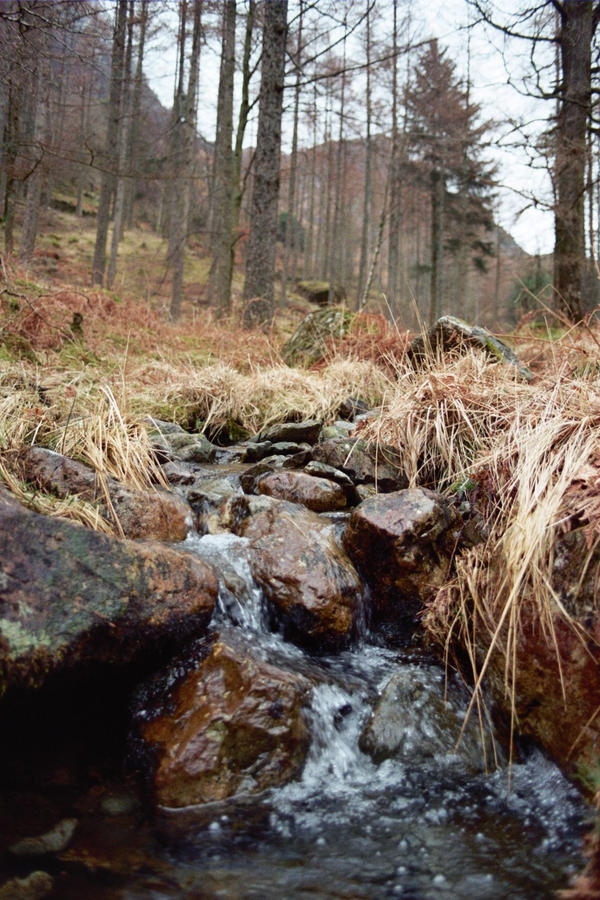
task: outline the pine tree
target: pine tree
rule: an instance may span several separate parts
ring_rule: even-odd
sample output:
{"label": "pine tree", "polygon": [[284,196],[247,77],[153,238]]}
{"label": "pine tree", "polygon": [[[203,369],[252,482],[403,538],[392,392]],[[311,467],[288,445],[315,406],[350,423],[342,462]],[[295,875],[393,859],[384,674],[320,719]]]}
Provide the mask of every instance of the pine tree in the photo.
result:
{"label": "pine tree", "polygon": [[482,159],[487,125],[478,121],[479,107],[469,102],[468,90],[463,87],[456,75],[454,65],[444,50],[440,50],[437,40],[432,40],[421,55],[414,69],[406,100],[411,159],[417,176],[427,187],[430,199],[430,293],[428,318],[432,323],[442,312],[444,254],[450,249],[456,250],[463,241],[468,241],[475,260],[481,264],[485,255],[492,252],[482,235],[492,224],[489,206],[493,169]]}

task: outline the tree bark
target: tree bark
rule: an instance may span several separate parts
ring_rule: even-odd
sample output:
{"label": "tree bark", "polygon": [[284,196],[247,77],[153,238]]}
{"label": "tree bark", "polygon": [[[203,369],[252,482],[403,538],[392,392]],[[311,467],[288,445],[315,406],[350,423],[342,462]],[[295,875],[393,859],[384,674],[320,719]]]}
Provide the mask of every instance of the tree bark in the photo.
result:
{"label": "tree bark", "polygon": [[280,163],[281,127],[285,66],[285,54],[287,31],[287,0],[268,0],[264,6],[263,49],[257,142],[254,166],[254,180],[244,294],[246,304],[244,312],[244,323],[246,327],[270,323],[274,313],[274,286]]}
{"label": "tree bark", "polygon": [[118,139],[120,123],[120,105],[125,45],[125,35],[128,0],[119,0],[115,12],[112,51],[105,161],[105,168],[102,174],[101,188],[98,205],[96,237],[92,273],[92,284],[103,285],[106,262],[106,248],[109,224],[111,199],[114,189],[118,150]]}
{"label": "tree bark", "polygon": [[232,145],[233,131],[233,103],[235,52],[236,0],[227,0],[223,7],[222,42],[219,87],[219,114],[215,146],[215,162],[213,186],[213,236],[214,260],[211,275],[211,293],[215,303],[218,317],[225,315],[231,311],[231,275],[233,244],[232,242],[234,174]]}
{"label": "tree bark", "polygon": [[431,265],[430,284],[429,325],[433,324],[441,314],[442,304],[441,298],[442,294],[443,242],[443,219],[445,188],[445,180],[443,174],[438,170],[433,170],[431,174]]}
{"label": "tree bark", "polygon": [[173,204],[171,211],[171,227],[168,256],[168,260],[173,269],[170,312],[171,318],[177,319],[180,314],[183,295],[183,277],[189,213],[191,198],[195,149],[196,123],[196,111],[201,35],[201,22],[202,4],[201,0],[196,0],[194,7],[194,19],[187,96],[181,91],[178,98],[181,112],[179,119],[180,127],[179,131],[181,144],[182,176],[176,180],[176,196],[181,200],[178,208]]}
{"label": "tree bark", "polygon": [[562,87],[556,134],[555,184],[556,192],[554,266],[554,283],[556,304],[573,321],[581,319],[584,310],[585,240],[585,185],[587,125],[591,100],[591,45],[596,24],[593,0],[565,0],[560,5],[561,29],[559,39],[561,53]]}

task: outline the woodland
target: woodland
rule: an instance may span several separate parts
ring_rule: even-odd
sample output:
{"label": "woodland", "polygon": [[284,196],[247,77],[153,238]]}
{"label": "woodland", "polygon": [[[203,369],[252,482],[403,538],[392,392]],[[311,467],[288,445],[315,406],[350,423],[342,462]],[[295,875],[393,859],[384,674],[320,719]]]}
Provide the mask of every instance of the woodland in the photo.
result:
{"label": "woodland", "polygon": [[[88,779],[75,814],[91,824],[106,796],[136,794],[111,836],[103,819],[102,849],[68,838],[41,881],[84,893],[89,878],[133,878],[140,897],[172,877],[136,844],[136,865],[115,844],[152,823],[158,804],[119,779],[124,756],[161,730],[143,719],[138,681],[169,665],[168,690],[194,670],[176,639],[208,624],[223,577],[183,545],[206,537],[229,540],[259,579],[265,555],[275,568],[297,551],[290,581],[304,576],[307,533],[329,574],[344,557],[346,587],[335,595],[327,628],[346,623],[326,650],[351,647],[376,589],[395,602],[405,589],[385,581],[402,540],[368,558],[362,520],[377,508],[435,507],[437,519],[407,529],[422,542],[398,566],[435,558],[410,596],[420,663],[431,658],[469,697],[459,743],[470,716],[497,728],[508,780],[533,741],[594,809],[600,808],[600,331],[598,327],[600,224],[598,0],[464,0],[465,25],[451,35],[430,33],[421,2],[404,0],[0,0],[0,719],[4,735],[0,764],[0,867],[10,857],[0,898],[14,896],[27,866],[11,857],[14,838],[10,810],[28,809],[18,832],[25,842],[48,826],[30,811],[49,784],[65,822],[73,823],[78,778]],[[552,253],[528,253],[500,223],[507,190],[522,210],[542,210],[552,223]],[[471,47],[487,46],[503,72],[501,85],[523,99],[523,113],[480,102],[479,80],[489,79]],[[565,898],[598,897],[600,845],[597,828],[586,839],[587,856]],[[277,770],[300,772],[308,746],[294,671],[278,684],[304,737]],[[85,741],[85,728],[108,737],[114,768],[101,785],[102,763],[67,764]],[[323,481],[338,505],[325,510],[299,498],[300,486]],[[498,153],[503,147],[530,168],[531,182],[517,184]],[[81,696],[82,725],[64,699],[81,673],[91,699]],[[141,625],[122,612],[121,578],[147,617]],[[39,766],[25,803],[10,780],[30,777],[20,757]],[[303,664],[314,676],[323,649],[303,636],[296,642],[315,656]],[[354,714],[343,703],[333,711],[333,737]],[[148,523],[156,506],[169,526],[157,538]],[[163,603],[165,594],[176,599],[165,614],[142,604]],[[552,884],[564,888],[574,871],[565,865]],[[98,598],[78,588],[88,578],[99,582]],[[152,753],[136,758],[152,783]],[[221,819],[200,839],[204,848],[219,832]],[[253,819],[240,799],[235,823]],[[227,665],[238,666],[238,650],[226,647]],[[215,643],[201,665],[218,665]],[[563,796],[554,780],[548,807]],[[137,696],[138,724],[127,719]],[[48,740],[35,732],[39,714]],[[289,438],[306,426],[311,437]]]}

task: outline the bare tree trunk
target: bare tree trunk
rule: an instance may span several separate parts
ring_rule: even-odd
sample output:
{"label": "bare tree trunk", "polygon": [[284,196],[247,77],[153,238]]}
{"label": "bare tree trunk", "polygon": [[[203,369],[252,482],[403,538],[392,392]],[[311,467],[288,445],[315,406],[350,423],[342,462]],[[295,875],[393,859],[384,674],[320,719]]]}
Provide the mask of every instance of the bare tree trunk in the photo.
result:
{"label": "bare tree trunk", "polygon": [[115,180],[114,169],[117,162],[120,119],[120,105],[125,45],[125,34],[128,0],[119,0],[115,13],[113,37],[106,145],[106,155],[105,170],[102,175],[100,195],[98,204],[96,238],[92,274],[92,284],[103,284],[106,262],[106,247],[109,225],[111,198],[113,193]]}
{"label": "bare tree trunk", "polygon": [[429,312],[428,319],[432,325],[441,314],[442,304],[443,231],[443,222],[445,187],[444,175],[436,169],[431,172],[431,266]]}
{"label": "bare tree trunk", "polygon": [[569,0],[559,5],[561,25],[559,41],[561,50],[562,90],[556,135],[555,181],[557,197],[555,213],[554,280],[556,305],[573,320],[581,319],[584,310],[585,240],[585,181],[587,124],[590,109],[591,87],[591,48],[598,10],[591,0]]}
{"label": "bare tree trunk", "polygon": [[356,305],[359,306],[362,301],[367,273],[367,268],[372,199],[372,189],[371,185],[372,175],[372,139],[371,135],[372,117],[371,57],[371,7],[369,4],[366,14],[366,99],[366,134],[365,157],[365,171],[363,205],[360,248],[360,257]]}
{"label": "bare tree trunk", "polygon": [[302,72],[301,63],[303,28],[303,0],[300,0],[298,16],[296,53],[294,63],[296,71],[296,79],[294,91],[293,129],[287,204],[287,212],[284,242],[283,267],[281,290],[281,302],[285,302],[287,289],[290,249],[297,244],[298,236],[296,232],[296,224],[293,213],[295,204],[297,169],[299,108],[301,78]]}
{"label": "bare tree trunk", "polygon": [[213,233],[214,259],[211,275],[211,291],[219,317],[229,313],[231,308],[231,290],[233,199],[233,153],[232,148],[233,126],[233,102],[235,55],[236,0],[227,0],[223,6],[222,45],[219,87],[219,113],[214,156],[215,162],[213,188]]}
{"label": "bare tree trunk", "polygon": [[124,227],[129,228],[133,227],[134,213],[134,200],[136,185],[136,179],[135,175],[138,171],[139,163],[138,155],[139,151],[139,140],[141,113],[141,104],[143,81],[143,64],[149,9],[149,0],[140,0],[138,16],[139,22],[139,29],[138,48],[131,106],[131,117],[128,140],[127,157],[127,168],[130,175],[126,182],[124,217]]}
{"label": "bare tree trunk", "polygon": [[118,155],[116,183],[116,192],[114,202],[113,228],[109,263],[107,275],[107,287],[112,288],[116,273],[118,250],[118,246],[122,236],[122,231],[126,186],[126,179],[125,170],[127,157],[129,133],[131,128],[131,72],[133,37],[134,2],[130,0],[130,14],[129,18],[127,44],[121,93],[121,102],[120,121],[118,139]]}
{"label": "bare tree trunk", "polygon": [[279,187],[282,107],[285,70],[285,55],[287,31],[287,0],[269,0],[264,9],[263,47],[256,156],[254,163],[254,181],[244,295],[245,302],[244,323],[247,327],[267,323],[272,320],[274,311],[274,287],[277,221],[277,210]]}
{"label": "bare tree trunk", "polygon": [[[194,7],[194,20],[187,95],[183,108],[183,119],[181,123],[181,135],[183,151],[183,177],[177,180],[177,195],[180,199],[180,205],[177,209],[173,206],[171,212],[171,234],[169,250],[169,260],[173,268],[172,289],[170,312],[171,318],[176,319],[180,315],[183,292],[183,274],[194,163],[196,127],[196,112],[201,36],[201,22],[202,4],[201,0],[196,0]],[[181,93],[180,100],[185,99]]]}
{"label": "bare tree trunk", "polygon": [[391,158],[388,243],[388,299],[393,311],[397,312],[398,271],[399,267],[399,241],[401,214],[400,210],[402,181],[401,176],[400,146],[398,123],[398,35],[397,14],[398,0],[393,0],[393,32],[392,36],[393,58],[392,93],[392,145]]}

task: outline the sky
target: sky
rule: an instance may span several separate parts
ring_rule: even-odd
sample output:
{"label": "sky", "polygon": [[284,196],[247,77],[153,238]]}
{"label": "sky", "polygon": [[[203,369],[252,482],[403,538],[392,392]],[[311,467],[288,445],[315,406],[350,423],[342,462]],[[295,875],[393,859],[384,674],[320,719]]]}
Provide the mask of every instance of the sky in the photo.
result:
{"label": "sky", "polygon": [[[489,158],[497,163],[499,186],[497,192],[496,219],[528,253],[552,253],[554,238],[552,212],[541,205],[532,206],[528,195],[533,194],[549,202],[550,190],[548,175],[530,166],[527,151],[510,147],[510,130],[503,123],[508,118],[523,118],[529,121],[542,121],[548,114],[547,102],[529,100],[508,84],[509,74],[514,77],[528,65],[527,45],[517,42],[503,48],[499,35],[489,31],[485,33],[479,26],[471,31],[469,40],[465,27],[472,19],[472,13],[467,0],[412,0],[411,13],[420,37],[437,37],[441,45],[447,47],[459,74],[466,75],[470,50],[470,70],[473,99],[481,105],[484,118],[498,122],[488,154]],[[209,140],[214,139],[215,115],[219,60],[216,42],[212,41],[203,51],[200,70],[199,132]],[[174,42],[163,36],[160,43],[151,48],[146,61],[146,75],[153,89],[168,109],[172,104],[175,61]],[[254,126],[249,126],[246,143],[251,147],[255,137]],[[289,129],[284,135],[283,151],[289,150]],[[391,20],[388,26],[383,22],[383,30],[391,31]]]}

